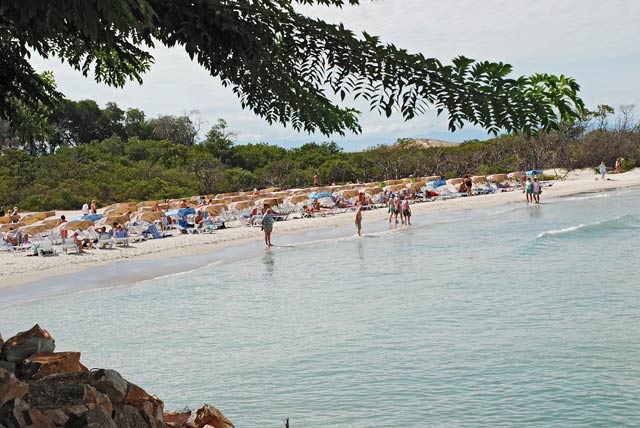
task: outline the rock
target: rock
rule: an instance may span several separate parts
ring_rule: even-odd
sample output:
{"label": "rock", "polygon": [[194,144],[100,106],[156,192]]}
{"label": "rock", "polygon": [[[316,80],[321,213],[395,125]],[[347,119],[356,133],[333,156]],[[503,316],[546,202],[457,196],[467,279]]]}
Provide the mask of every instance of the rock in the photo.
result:
{"label": "rock", "polygon": [[164,411],[164,421],[165,425],[169,424],[173,424],[178,427],[180,427],[186,423],[191,415],[191,411],[187,410],[182,412],[172,411]]}
{"label": "rock", "polygon": [[25,398],[33,407],[52,408],[69,408],[75,406],[79,406],[80,414],[87,410],[85,404],[86,387],[89,387],[89,374],[85,372],[69,373],[51,375],[44,378],[29,382],[29,390]]}
{"label": "rock", "polygon": [[72,422],[68,422],[67,426],[70,428],[120,428],[111,418],[110,412],[108,414],[104,408],[96,408],[86,412]]}
{"label": "rock", "polygon": [[115,405],[123,402],[128,390],[129,384],[119,373],[113,370],[103,369],[97,369],[99,370],[92,371],[90,375],[90,383],[99,391],[108,395],[112,403]]}
{"label": "rock", "polygon": [[192,416],[188,426],[195,428],[204,428],[207,424],[214,428],[234,428],[234,426],[216,407],[206,404],[200,406]]}
{"label": "rock", "polygon": [[80,352],[39,352],[25,359],[23,365],[23,373],[28,377],[32,377],[39,379],[57,373],[67,373],[86,372],[90,371],[80,361]]}
{"label": "rock", "polygon": [[13,400],[21,398],[30,390],[28,385],[18,380],[13,373],[1,368],[0,369],[0,408],[6,403]]}
{"label": "rock", "polygon": [[12,363],[5,361],[0,360],[0,368],[4,369],[10,372],[15,374],[16,368],[16,367],[15,363]]}
{"label": "rock", "polygon": [[65,413],[65,411],[61,408],[55,408],[51,409],[44,409],[43,411],[56,426],[66,426],[70,418],[69,414]]}
{"label": "rock", "polygon": [[88,372],[88,370],[84,365],[80,363],[80,352],[61,352],[57,353],[49,352],[45,353],[39,352],[25,359],[23,371],[29,374],[29,377],[40,378],[53,374],[62,373]]}
{"label": "rock", "polygon": [[55,428],[55,424],[53,422],[45,413],[38,409],[30,409],[24,411],[23,414],[24,419],[27,421],[27,427],[32,428]]}
{"label": "rock", "polygon": [[153,428],[163,428],[164,412],[164,405],[162,401],[156,397],[148,394],[145,390],[135,384],[129,383],[129,387],[125,398],[125,402],[139,409],[144,412]]}
{"label": "rock", "polygon": [[26,358],[38,352],[53,352],[55,348],[55,340],[46,330],[42,329],[37,323],[34,327],[27,331],[19,333],[5,342],[2,347],[3,358],[7,361],[15,363],[20,363]]}
{"label": "rock", "polygon": [[115,409],[115,417],[112,419],[118,428],[151,428],[151,426],[145,418],[140,410],[130,405],[125,404]]}

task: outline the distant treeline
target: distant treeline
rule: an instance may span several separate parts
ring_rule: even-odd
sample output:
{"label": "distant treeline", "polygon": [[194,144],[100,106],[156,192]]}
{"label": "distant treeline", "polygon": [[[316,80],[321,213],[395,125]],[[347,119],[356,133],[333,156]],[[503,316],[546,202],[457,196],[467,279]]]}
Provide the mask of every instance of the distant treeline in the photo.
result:
{"label": "distant treeline", "polygon": [[[0,205],[9,206],[18,205],[22,210],[78,209],[86,201],[96,199],[102,205],[123,201],[160,199],[270,187],[294,188],[311,186],[316,173],[322,184],[379,181],[403,177],[441,175],[451,178],[467,174],[482,175],[529,169],[554,167],[572,169],[597,166],[602,160],[611,167],[617,158],[624,158],[623,169],[633,168],[640,159],[640,129],[633,119],[633,107],[624,105],[617,117],[611,108],[601,106],[581,123],[531,138],[517,135],[505,135],[486,141],[469,141],[454,147],[423,148],[410,140],[398,140],[394,145],[380,146],[356,153],[345,152],[334,142],[308,143],[299,148],[287,149],[265,143],[236,145],[224,121],[220,120],[208,131],[203,141],[198,141],[200,123],[189,115],[148,118],[138,109],[122,110],[112,102],[102,109],[93,101],[66,101],[48,114],[25,115],[22,124],[0,122]],[[607,117],[616,118],[612,126],[607,123]]]}

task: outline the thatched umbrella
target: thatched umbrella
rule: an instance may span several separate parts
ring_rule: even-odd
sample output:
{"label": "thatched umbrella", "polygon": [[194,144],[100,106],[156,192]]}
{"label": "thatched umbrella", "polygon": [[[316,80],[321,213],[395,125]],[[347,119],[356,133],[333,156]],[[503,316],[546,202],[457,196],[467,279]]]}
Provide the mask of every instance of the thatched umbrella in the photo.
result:
{"label": "thatched umbrella", "polygon": [[230,210],[242,211],[243,210],[254,207],[254,202],[252,201],[245,201],[247,200],[243,201],[233,202],[228,205]]}
{"label": "thatched umbrella", "polygon": [[54,227],[43,223],[33,223],[35,224],[28,225],[21,228],[20,231],[21,233],[26,234],[32,235],[43,232],[49,230],[53,228]]}
{"label": "thatched umbrella", "polygon": [[482,184],[487,183],[487,179],[486,176],[473,176],[472,178],[472,182],[475,184]]}
{"label": "thatched umbrella", "polygon": [[204,206],[199,209],[199,211],[203,212],[207,212],[208,214],[212,216],[216,216],[223,215],[228,209],[226,205],[224,204],[214,204],[210,205]]}
{"label": "thatched umbrella", "polygon": [[421,189],[421,188],[425,186],[425,183],[423,182],[416,182],[412,183],[406,184],[407,189],[409,189],[413,191],[417,191]]}
{"label": "thatched umbrella", "polygon": [[447,184],[454,186],[459,186],[464,180],[464,178],[455,178],[447,180]]}
{"label": "thatched umbrella", "polygon": [[12,223],[4,224],[0,225],[0,232],[7,232],[26,226],[24,223],[19,222],[17,223]]}
{"label": "thatched umbrella", "polygon": [[287,203],[293,205],[295,205],[301,202],[308,200],[308,196],[305,194],[297,194],[299,195],[295,195],[291,196],[284,201]]}
{"label": "thatched umbrella", "polygon": [[345,199],[350,199],[358,196],[359,192],[357,189],[345,189],[347,190],[342,190],[336,193],[339,197],[340,196]]}
{"label": "thatched umbrella", "polygon": [[519,171],[521,172],[512,172],[508,174],[507,173],[508,179],[519,180],[520,180],[527,175],[526,174],[524,171]]}
{"label": "thatched umbrella", "polygon": [[506,174],[492,174],[494,175],[489,175],[486,177],[489,182],[498,183],[500,183],[508,180],[508,175]]}
{"label": "thatched umbrella", "polygon": [[92,227],[94,223],[88,220],[78,220],[76,221],[71,221],[63,223],[60,225],[60,229],[65,230],[81,231],[86,230]]}

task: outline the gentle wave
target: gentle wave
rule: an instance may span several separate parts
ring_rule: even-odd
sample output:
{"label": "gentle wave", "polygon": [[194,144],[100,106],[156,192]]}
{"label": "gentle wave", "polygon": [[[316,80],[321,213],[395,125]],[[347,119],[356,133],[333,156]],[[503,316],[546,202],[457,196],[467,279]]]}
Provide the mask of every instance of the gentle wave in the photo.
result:
{"label": "gentle wave", "polygon": [[543,238],[549,236],[569,234],[578,231],[596,231],[618,229],[623,229],[636,228],[635,224],[639,223],[640,216],[628,214],[627,215],[615,217],[611,219],[596,222],[588,224],[581,224],[560,229],[555,229],[542,232],[538,234],[537,238]]}

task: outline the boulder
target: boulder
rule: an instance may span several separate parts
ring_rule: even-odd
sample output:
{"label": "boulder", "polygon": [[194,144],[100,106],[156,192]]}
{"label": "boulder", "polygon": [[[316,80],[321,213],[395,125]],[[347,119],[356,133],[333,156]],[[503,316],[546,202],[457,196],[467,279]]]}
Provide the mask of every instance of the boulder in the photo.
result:
{"label": "boulder", "polygon": [[164,421],[165,425],[172,424],[178,427],[182,427],[188,420],[191,415],[191,411],[189,410],[180,412],[174,411],[164,411]]}
{"label": "boulder", "polygon": [[87,409],[85,403],[86,388],[89,387],[89,374],[85,372],[69,373],[51,375],[44,378],[29,382],[29,390],[24,399],[34,407],[49,408],[70,408],[74,406],[79,407],[73,413],[84,413]]}
{"label": "boulder", "polygon": [[119,428],[112,419],[110,413],[107,413],[105,409],[101,408],[96,408],[86,412],[79,417],[74,419],[73,421],[69,421],[66,426],[70,428]]}
{"label": "boulder", "polygon": [[28,331],[19,333],[5,342],[2,347],[3,358],[7,361],[15,363],[20,363],[26,358],[38,352],[53,352],[55,348],[55,339],[37,324]]}
{"label": "boulder", "polygon": [[15,374],[16,370],[16,366],[15,363],[12,363],[5,361],[0,360],[0,368],[4,369]]}
{"label": "boulder", "polygon": [[45,413],[38,409],[31,409],[22,411],[22,416],[27,423],[26,427],[33,428],[55,428],[55,424]]}
{"label": "boulder", "polygon": [[52,374],[61,373],[89,372],[84,365],[80,363],[80,352],[61,352],[57,353],[51,352],[39,352],[25,359],[23,364],[24,366],[23,371],[31,377],[38,379]]}
{"label": "boulder", "polygon": [[13,373],[1,368],[0,369],[0,408],[6,403],[13,400],[21,398],[28,392],[29,386],[26,384],[18,380]]}
{"label": "boulder", "polygon": [[216,407],[206,404],[200,406],[192,416],[188,426],[195,428],[203,428],[208,425],[214,428],[234,428],[234,426]]}
{"label": "boulder", "polygon": [[156,397],[147,393],[144,389],[130,382],[125,401],[126,403],[135,407],[142,411],[147,416],[150,423],[153,428],[163,428],[164,412],[164,405],[162,401]]}
{"label": "boulder", "polygon": [[90,383],[99,391],[109,396],[111,402],[115,405],[123,402],[127,393],[127,391],[130,383],[123,379],[119,373],[113,370],[103,369],[96,370],[93,370],[90,375]]}
{"label": "boulder", "polygon": [[114,422],[118,428],[151,428],[151,426],[145,418],[140,410],[130,405],[125,405],[118,406],[115,410],[115,415],[113,419]]}

